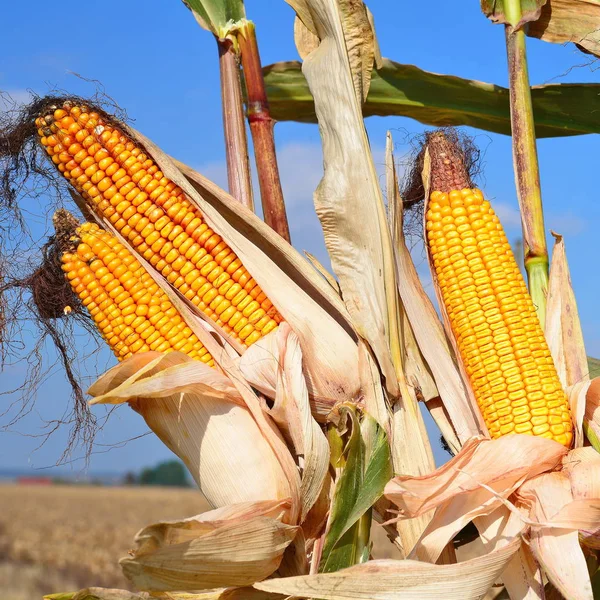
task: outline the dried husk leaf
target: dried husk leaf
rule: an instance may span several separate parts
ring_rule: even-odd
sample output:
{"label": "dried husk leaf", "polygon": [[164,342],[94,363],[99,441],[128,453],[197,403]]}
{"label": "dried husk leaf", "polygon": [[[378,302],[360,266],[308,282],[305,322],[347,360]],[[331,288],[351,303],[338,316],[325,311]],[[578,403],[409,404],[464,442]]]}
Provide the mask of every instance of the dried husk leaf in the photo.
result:
{"label": "dried husk leaf", "polygon": [[314,255],[309,252],[305,250],[304,254],[316,270],[316,271],[322,275],[324,279],[328,282],[334,291],[341,297],[341,292],[338,284],[334,277],[329,272],[320,262]]}
{"label": "dried husk leaf", "polygon": [[[277,333],[278,356],[277,386],[274,406],[271,412],[278,423],[282,419],[282,426],[286,427],[292,440],[296,455],[303,457],[303,468],[300,492],[302,508],[300,522],[304,520],[320,494],[329,466],[329,447],[326,437],[318,424],[312,416],[310,408],[307,389],[302,368],[303,357],[297,337],[286,323],[282,323]],[[279,413],[279,419],[275,417],[275,413]]]}
{"label": "dried husk leaf", "polygon": [[296,16],[294,23],[294,41],[299,55],[303,59],[311,52],[318,47],[320,41],[316,34],[315,34],[308,29],[299,16]]}
{"label": "dried husk leaf", "polygon": [[[551,582],[565,597],[574,600],[593,600],[593,596],[590,579],[584,555],[579,544],[577,528],[571,530],[536,527],[530,529],[529,540],[530,548]],[[519,491],[519,498],[531,506],[530,517],[543,522],[552,521],[554,516],[573,500],[569,478],[563,473],[556,472],[543,474],[525,483]]]}
{"label": "dried husk leaf", "polygon": [[596,451],[600,452],[600,378],[595,378],[592,381],[586,395],[585,410],[583,422],[583,428],[586,436]]}
{"label": "dried husk leaf", "polygon": [[[402,360],[407,385],[414,390],[415,396],[420,400],[427,402],[430,412],[452,451],[455,455],[460,450],[460,443],[449,420],[447,413],[441,406],[439,394],[432,375],[419,348],[406,308],[399,297],[399,306],[400,316]],[[406,276],[415,277],[413,292],[423,291],[411,257],[405,242],[403,226],[404,206],[399,191],[398,181],[393,151],[393,142],[391,132],[387,131],[386,140],[386,191],[388,210],[388,220],[393,245],[397,253],[399,286],[406,285],[402,278]]]}
{"label": "dried husk leaf", "polygon": [[555,243],[552,256],[548,288],[545,327],[545,334],[563,389],[589,380],[589,370],[582,329],[580,321],[574,292],[572,286],[563,237],[553,232]]}
{"label": "dried husk leaf", "polygon": [[586,51],[600,57],[600,4],[595,0],[548,0],[542,9],[540,17],[529,25],[527,35],[551,42],[562,44],[569,42],[573,42]]}
{"label": "dried husk leaf", "polygon": [[342,26],[357,100],[362,105],[366,100],[368,94],[375,57],[375,33],[367,9],[362,0],[337,0],[342,20]]}
{"label": "dried husk leaf", "polygon": [[446,600],[460,600],[479,599],[485,594],[502,572],[510,558],[517,550],[520,544],[519,538],[497,550],[478,558],[452,565],[435,565],[409,560],[376,560],[332,573],[281,579],[272,579],[255,584],[255,588],[267,591],[283,593],[296,597],[317,597],[326,600],[405,600],[422,598]]}
{"label": "dried husk leaf", "polygon": [[384,495],[398,506],[400,518],[418,515],[436,508],[435,514],[412,553],[421,559],[435,562],[445,546],[463,526],[476,517],[493,512],[501,503],[501,498],[507,498],[526,480],[557,466],[568,450],[553,440],[523,435],[512,435],[493,440],[477,438],[468,441],[457,456],[431,474],[420,477],[398,476],[391,480],[386,487]]}
{"label": "dried husk leaf", "polygon": [[138,593],[125,590],[95,587],[89,587],[76,592],[51,594],[43,596],[44,600],[147,600],[151,597],[145,592]]}
{"label": "dried husk leaf", "polygon": [[[540,600],[544,598],[544,581],[540,567],[534,558],[527,544],[524,543],[509,561],[502,575],[502,580],[511,600]],[[521,535],[527,529],[519,514],[502,505],[489,514],[476,517],[474,523],[478,530],[485,549],[488,552],[502,546],[509,540]]]}
{"label": "dried husk leaf", "polygon": [[371,353],[367,345],[362,341],[359,344],[359,364],[361,383],[361,387],[363,394],[363,400],[366,412],[374,418],[386,433],[391,440],[390,411],[386,403],[383,389],[381,383],[381,377],[374,358]]}
{"label": "dried husk leaf", "polygon": [[321,43],[317,49],[307,56],[303,64],[303,70],[314,98],[323,144],[325,174],[315,193],[315,206],[323,228],[325,241],[346,305],[357,333],[366,340],[372,348],[384,376],[387,389],[395,397],[398,393],[393,355],[400,340],[393,333],[398,330],[394,309],[396,292],[393,254],[385,220],[384,206],[362,118],[361,107],[355,96],[347,50],[338,7],[334,0],[313,0],[306,2]]}
{"label": "dried husk leaf", "polygon": [[[253,213],[211,182],[182,163],[175,161],[175,165],[186,178],[185,193],[195,201],[209,223],[229,244],[299,338],[303,354],[306,382],[319,420],[324,420],[334,404],[355,397],[359,390],[357,345],[347,311],[340,297],[300,254]],[[257,364],[262,357],[261,340],[243,353],[248,364]],[[166,162],[161,168],[172,168],[169,158],[160,153]],[[169,176],[179,184],[182,176],[173,176],[169,170]],[[271,366],[271,381],[275,381],[275,365]],[[258,381],[248,378],[251,383],[261,389]]]}
{"label": "dried husk leaf", "polygon": [[[95,397],[90,404],[117,404],[127,402],[142,415],[148,425],[170,449],[182,459],[210,504],[216,507],[247,501],[293,498],[297,493],[293,480],[289,480],[284,466],[255,417],[229,379],[214,369],[177,352],[165,354],[151,352],[133,356],[116,366],[99,379],[88,391]],[[293,521],[292,510],[288,518]]]}
{"label": "dried husk leaf", "polygon": [[132,556],[119,560],[124,574],[138,589],[150,591],[178,591],[247,586],[272,574],[278,567],[285,549],[293,539],[297,529],[271,517],[242,515],[228,520],[216,520],[208,513],[183,522],[161,523],[144,528],[136,536],[137,547]]}
{"label": "dried husk leaf", "polygon": [[569,403],[571,415],[574,427],[574,447],[578,448],[584,445],[585,440],[583,426],[586,408],[586,400],[592,382],[588,380],[573,385],[566,390],[566,392]]}

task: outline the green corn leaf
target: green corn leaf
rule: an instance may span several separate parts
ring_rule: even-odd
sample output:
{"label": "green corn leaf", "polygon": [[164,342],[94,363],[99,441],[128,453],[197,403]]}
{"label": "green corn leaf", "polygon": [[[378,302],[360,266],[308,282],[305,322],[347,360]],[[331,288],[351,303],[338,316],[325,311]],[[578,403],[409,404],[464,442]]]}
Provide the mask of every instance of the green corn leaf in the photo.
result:
{"label": "green corn leaf", "polygon": [[218,37],[223,38],[226,31],[231,24],[245,19],[245,12],[243,0],[183,0],[184,4],[190,8],[201,26],[210,31]]}
{"label": "green corn leaf", "polygon": [[[415,66],[401,64],[382,58],[382,68],[373,72],[369,93],[363,108],[363,116],[406,116],[430,126],[466,125],[492,132],[511,135],[509,89],[492,84],[424,71]],[[600,93],[600,84],[550,84],[531,88],[537,137],[554,137],[596,133],[600,133],[600,111],[596,110]],[[298,61],[274,63],[263,69],[272,116],[277,120],[316,123],[314,102]]]}
{"label": "green corn leaf", "polygon": [[[339,438],[346,437],[343,461],[343,470],[336,484],[332,506],[330,525],[326,535],[319,572],[332,572],[363,561],[370,555],[369,532],[371,521],[371,507],[382,494],[385,485],[393,475],[392,471],[389,446],[386,435],[373,418],[367,415],[363,417],[362,430],[355,410],[344,406],[341,410],[340,426],[336,431]],[[330,433],[330,441],[336,434]],[[334,444],[339,447],[340,443]]]}

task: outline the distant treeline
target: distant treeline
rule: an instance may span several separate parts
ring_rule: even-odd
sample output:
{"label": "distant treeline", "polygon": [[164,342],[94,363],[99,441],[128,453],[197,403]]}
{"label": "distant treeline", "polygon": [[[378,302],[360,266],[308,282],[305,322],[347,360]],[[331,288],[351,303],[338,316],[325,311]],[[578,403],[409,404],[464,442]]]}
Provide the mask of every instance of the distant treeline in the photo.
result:
{"label": "distant treeline", "polygon": [[185,487],[190,487],[191,484],[186,470],[183,464],[177,460],[172,460],[159,463],[154,467],[143,468],[139,473],[128,472],[122,481],[126,485],[149,485],[162,486]]}

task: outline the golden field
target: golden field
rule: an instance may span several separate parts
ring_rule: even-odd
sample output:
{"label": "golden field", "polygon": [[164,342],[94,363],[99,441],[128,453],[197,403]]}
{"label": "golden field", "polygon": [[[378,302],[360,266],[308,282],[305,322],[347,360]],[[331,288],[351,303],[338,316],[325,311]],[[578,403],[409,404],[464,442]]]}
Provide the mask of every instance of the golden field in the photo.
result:
{"label": "golden field", "polygon": [[133,537],[144,525],[163,520],[171,520],[196,515],[209,508],[200,492],[190,489],[139,487],[124,488],[81,486],[21,486],[8,484],[0,486],[0,587],[2,600],[39,600],[44,593],[74,590],[90,586],[129,588],[127,580],[121,574],[118,561],[133,545]]}

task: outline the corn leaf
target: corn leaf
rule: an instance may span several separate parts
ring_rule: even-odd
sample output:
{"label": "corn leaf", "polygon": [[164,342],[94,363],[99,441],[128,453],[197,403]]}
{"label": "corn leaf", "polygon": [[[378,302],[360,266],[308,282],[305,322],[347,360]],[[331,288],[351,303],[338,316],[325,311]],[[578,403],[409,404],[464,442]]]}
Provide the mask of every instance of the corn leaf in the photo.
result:
{"label": "corn leaf", "polygon": [[588,440],[596,450],[600,454],[600,379],[595,377],[592,381],[586,395],[585,410],[583,421],[583,429]]}
{"label": "corn leaf", "polygon": [[521,7],[519,21],[512,21],[506,14],[507,11],[505,7],[506,2],[512,0],[481,0],[481,9],[487,17],[495,23],[506,24],[510,25],[516,28],[520,27],[524,24],[539,18],[543,6],[549,0],[516,0]]}
{"label": "corn leaf", "polygon": [[574,292],[572,286],[563,237],[553,232],[555,239],[550,271],[546,309],[545,334],[556,367],[563,387],[566,388],[589,380],[589,371],[582,329],[580,321]]}
{"label": "corn leaf", "polygon": [[[488,131],[511,135],[509,89],[497,85],[424,71],[415,66],[401,64],[384,58],[380,69],[373,72],[369,93],[362,110],[364,116],[405,116],[431,126],[467,125]],[[537,137],[557,137],[600,132],[600,114],[594,110],[600,90],[600,84],[549,84],[532,87],[532,98]],[[298,61],[290,61],[265,66],[264,72],[272,117],[280,121],[316,122],[314,101]]]}
{"label": "corn leaf", "polygon": [[600,57],[600,4],[595,0],[548,0],[542,8],[540,17],[536,21],[531,23],[526,31],[527,35],[551,42],[562,44],[572,41],[581,49]]}
{"label": "corn leaf", "polygon": [[245,12],[243,0],[183,0],[184,4],[190,8],[199,24],[220,38],[225,37],[228,26],[245,18]]}
{"label": "corn leaf", "polygon": [[518,549],[521,542],[518,538],[499,549],[480,557],[453,565],[437,565],[409,560],[375,560],[334,573],[268,580],[253,585],[258,589],[287,594],[294,597],[319,598],[325,600],[412,600],[422,598],[433,600],[474,600],[482,598],[500,575],[510,559]]}
{"label": "corn leaf", "polygon": [[349,436],[343,452],[343,469],[336,484],[332,501],[331,512],[319,569],[322,572],[330,572],[357,563],[365,546],[360,547],[359,532],[359,521],[382,494],[385,485],[392,475],[389,445],[385,433],[368,414],[363,417],[366,429],[374,434],[367,445],[363,437],[356,412],[350,408],[342,407],[341,412],[342,416],[338,430],[334,430],[329,434],[340,442],[332,445],[340,447],[342,443],[342,433]]}
{"label": "corn leaf", "polygon": [[335,0],[308,0],[307,4],[321,42],[318,48],[307,56],[302,67],[316,102],[324,155],[324,175],[314,195],[315,207],[323,228],[325,243],[355,330],[372,348],[385,379],[386,387],[392,396],[398,395],[394,357],[398,354],[397,316],[394,312],[394,301],[396,294],[393,252],[386,225],[384,204],[361,113],[360,103],[356,99],[347,49],[338,6]]}

